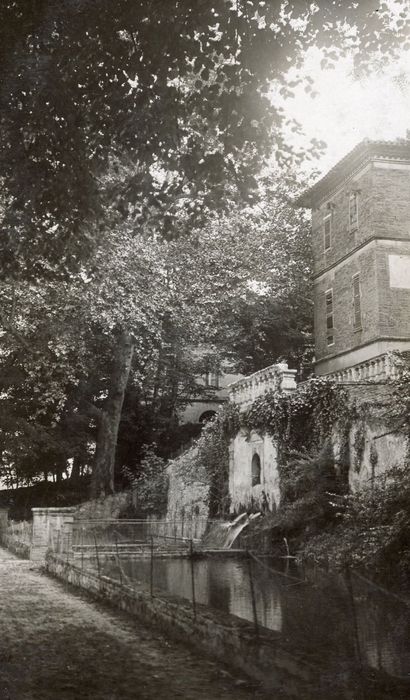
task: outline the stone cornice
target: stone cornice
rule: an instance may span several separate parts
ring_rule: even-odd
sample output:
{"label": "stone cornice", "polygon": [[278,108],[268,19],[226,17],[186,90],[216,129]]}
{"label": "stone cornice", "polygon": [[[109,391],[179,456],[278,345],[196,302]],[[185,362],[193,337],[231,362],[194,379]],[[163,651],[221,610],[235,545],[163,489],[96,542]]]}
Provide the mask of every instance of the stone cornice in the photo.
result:
{"label": "stone cornice", "polygon": [[373,242],[377,241],[378,242],[394,243],[396,242],[400,243],[405,242],[410,244],[410,237],[386,237],[374,235],[368,238],[360,244],[355,247],[332,263],[328,265],[312,276],[312,279],[315,280],[338,266],[343,262],[348,259],[357,252],[364,248]]}
{"label": "stone cornice", "polygon": [[378,159],[392,160],[404,162],[410,162],[410,141],[405,139],[396,141],[370,141],[366,139],[361,142],[353,149],[316,183],[299,197],[295,202],[296,206],[307,208],[313,208],[322,200],[338,188],[343,181],[347,179],[369,162]]}

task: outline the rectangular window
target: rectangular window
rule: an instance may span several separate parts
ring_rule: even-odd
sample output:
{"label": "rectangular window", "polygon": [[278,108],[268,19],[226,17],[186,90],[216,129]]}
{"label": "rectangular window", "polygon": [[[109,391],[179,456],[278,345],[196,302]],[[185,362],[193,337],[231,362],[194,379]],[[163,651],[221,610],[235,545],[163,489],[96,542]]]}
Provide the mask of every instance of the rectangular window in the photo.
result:
{"label": "rectangular window", "polygon": [[362,325],[361,314],[361,305],[360,282],[360,274],[358,273],[353,276],[352,280],[353,292],[353,325],[355,330],[360,329]]}
{"label": "rectangular window", "polygon": [[219,375],[220,377],[219,371],[216,370],[212,370],[205,373],[205,386],[214,389],[219,389]]}
{"label": "rectangular window", "polygon": [[331,244],[332,222],[332,215],[330,214],[324,218],[324,249],[325,251],[330,249],[331,248]]}
{"label": "rectangular window", "polygon": [[211,386],[216,389],[219,389],[219,373],[215,371],[209,373],[209,384],[207,385]]}
{"label": "rectangular window", "polygon": [[333,300],[333,290],[331,289],[325,292],[326,314],[326,331],[327,345],[329,346],[334,344],[334,323]]}
{"label": "rectangular window", "polygon": [[349,198],[349,224],[350,230],[355,230],[358,226],[358,192],[351,192]]}

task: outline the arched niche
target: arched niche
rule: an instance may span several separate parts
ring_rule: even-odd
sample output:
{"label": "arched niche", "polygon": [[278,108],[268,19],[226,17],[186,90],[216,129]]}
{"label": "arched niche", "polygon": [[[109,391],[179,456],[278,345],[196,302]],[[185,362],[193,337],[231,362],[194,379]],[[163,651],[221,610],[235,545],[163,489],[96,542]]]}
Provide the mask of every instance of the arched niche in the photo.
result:
{"label": "arched niche", "polygon": [[251,468],[252,486],[253,487],[261,483],[261,461],[260,457],[258,453],[254,453],[251,464]]}

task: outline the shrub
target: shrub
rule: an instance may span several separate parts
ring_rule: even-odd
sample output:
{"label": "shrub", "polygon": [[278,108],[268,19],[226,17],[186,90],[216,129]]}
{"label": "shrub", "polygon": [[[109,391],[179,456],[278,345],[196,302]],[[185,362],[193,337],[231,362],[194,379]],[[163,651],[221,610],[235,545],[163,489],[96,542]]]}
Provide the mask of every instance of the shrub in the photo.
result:
{"label": "shrub", "polygon": [[281,490],[281,505],[272,522],[273,527],[280,531],[281,535],[291,539],[297,537],[307,529],[311,531],[328,524],[336,516],[335,496],[342,491],[334,466],[333,453],[328,440],[321,449],[308,453],[292,452],[287,461],[280,466]]}
{"label": "shrub", "polygon": [[303,547],[301,554],[305,557],[321,563],[331,560],[333,564],[340,566],[351,565],[368,567],[385,574],[391,567],[405,574],[410,572],[410,464],[400,467],[396,467],[377,477],[372,488],[364,488],[357,492],[343,497],[344,505],[336,526],[309,540]]}
{"label": "shrub", "polygon": [[144,515],[150,513],[154,513],[160,515],[166,512],[167,506],[168,484],[168,477],[166,471],[167,462],[156,454],[156,446],[154,442],[153,444],[143,446],[143,456],[141,462],[141,470],[139,476],[132,481],[132,488],[136,491],[137,502],[136,509],[139,514]]}

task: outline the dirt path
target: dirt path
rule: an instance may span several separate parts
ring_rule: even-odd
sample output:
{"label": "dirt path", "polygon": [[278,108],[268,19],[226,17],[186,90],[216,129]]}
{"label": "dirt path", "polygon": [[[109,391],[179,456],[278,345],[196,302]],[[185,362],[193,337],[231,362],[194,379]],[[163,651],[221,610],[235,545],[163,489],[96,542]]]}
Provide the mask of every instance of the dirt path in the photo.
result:
{"label": "dirt path", "polygon": [[219,664],[194,655],[186,648],[135,622],[130,622],[123,616],[98,605],[45,575],[30,562],[15,559],[5,550],[0,550],[0,700],[155,700],[182,698],[193,700],[246,700],[265,697],[255,686],[247,685],[243,677],[238,681]]}

